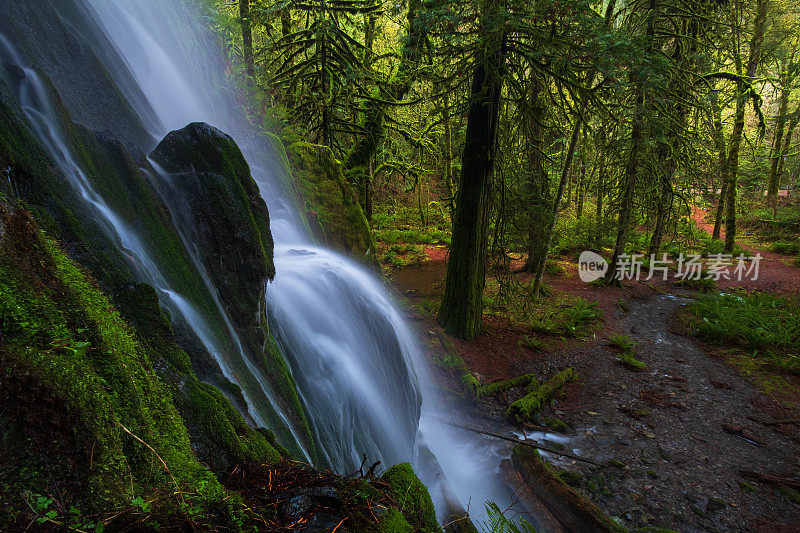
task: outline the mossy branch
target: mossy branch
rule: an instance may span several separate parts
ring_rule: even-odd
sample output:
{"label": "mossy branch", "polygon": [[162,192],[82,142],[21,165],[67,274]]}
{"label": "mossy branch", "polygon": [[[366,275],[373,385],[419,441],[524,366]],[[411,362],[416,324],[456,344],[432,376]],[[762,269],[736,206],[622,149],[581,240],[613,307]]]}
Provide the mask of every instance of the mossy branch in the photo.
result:
{"label": "mossy branch", "polygon": [[504,381],[488,384],[479,388],[476,395],[480,398],[489,396],[504,392],[516,387],[526,386],[526,394],[534,391],[539,388],[539,382],[534,374],[531,373],[518,376]]}
{"label": "mossy branch", "polygon": [[570,367],[555,375],[545,383],[522,398],[512,403],[506,411],[505,415],[521,423],[529,418],[532,414],[540,410],[544,404],[552,398],[556,392],[562,388],[565,384],[575,379],[576,375],[574,368]]}

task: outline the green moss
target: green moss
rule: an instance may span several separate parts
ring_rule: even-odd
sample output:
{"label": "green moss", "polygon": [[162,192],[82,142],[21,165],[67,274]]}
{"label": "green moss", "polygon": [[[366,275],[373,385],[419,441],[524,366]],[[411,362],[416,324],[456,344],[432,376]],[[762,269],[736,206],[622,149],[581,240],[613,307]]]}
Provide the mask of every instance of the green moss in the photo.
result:
{"label": "green moss", "polygon": [[390,507],[381,519],[379,527],[380,533],[414,533],[414,527],[410,525],[403,515],[399,510]]}
{"label": "green moss", "polygon": [[335,159],[330,149],[324,146],[299,142],[288,146],[287,154],[293,168],[297,186],[297,194],[304,208],[310,227],[320,241],[373,263],[375,259],[375,246],[371,230],[356,195],[346,181],[341,163]]}
{"label": "green moss", "polygon": [[569,485],[573,487],[578,487],[582,484],[583,480],[583,476],[581,473],[568,470],[561,470],[555,475],[560,479]]}
{"label": "green moss", "polygon": [[545,383],[522,398],[512,403],[506,411],[506,415],[519,422],[529,419],[532,414],[540,410],[548,400],[549,401],[556,392],[567,383],[575,379],[576,375],[574,369],[570,367],[558,373]]}
{"label": "green moss", "polygon": [[[265,321],[261,324],[265,331],[265,341],[264,352],[267,359],[267,364],[270,369],[273,380],[277,385],[277,391],[283,399],[289,403],[296,418],[304,438],[307,449],[312,458],[316,458],[316,452],[315,445],[306,413],[300,400],[295,381]],[[294,442],[290,435],[286,435],[285,442]],[[300,456],[300,450],[291,450],[295,456]]]}
{"label": "green moss", "polygon": [[554,417],[549,417],[544,419],[544,425],[548,428],[554,431],[560,432],[564,432],[567,430],[567,426],[565,422],[564,422],[558,418]]}
{"label": "green moss", "polygon": [[504,392],[516,387],[525,387],[527,392],[531,392],[539,387],[539,383],[535,375],[531,373],[522,375],[503,381],[486,385],[479,388],[477,393],[478,397],[485,397]]}
{"label": "green moss", "polygon": [[[137,318],[140,327],[149,324],[165,330],[144,343],[89,278],[49,239],[39,232],[28,215],[21,211],[0,206],[3,231],[0,247],[0,352],[3,362],[0,380],[3,390],[33,390],[53,404],[51,411],[66,422],[56,428],[65,441],[75,442],[82,459],[68,474],[78,480],[72,488],[80,495],[88,495],[95,509],[125,505],[135,496],[177,484],[181,491],[196,495],[206,502],[220,502],[226,494],[210,471],[199,463],[190,444],[186,424],[198,428],[203,437],[236,462],[277,460],[280,456],[263,433],[251,429],[217,388],[199,382],[189,368],[186,355],[169,342],[169,324],[159,310],[153,289],[143,285],[132,288],[125,296],[143,305]],[[32,424],[18,425],[32,407],[24,401],[10,400],[11,409],[4,415],[6,423],[21,429],[6,434],[24,436]],[[25,491],[41,492],[43,480],[33,475],[3,479],[4,493],[11,486],[18,495]],[[167,381],[158,378],[148,352],[156,346],[176,352],[160,361],[171,368],[158,371]],[[50,460],[45,456],[37,457],[38,449],[21,446],[30,455],[20,471],[41,469]],[[3,478],[10,472],[0,468]]]}
{"label": "green moss", "polygon": [[420,531],[430,533],[441,532],[442,529],[436,518],[434,507],[427,489],[417,477],[409,463],[401,463],[390,468],[383,474],[382,479],[390,484],[399,509],[408,522],[413,525]]}

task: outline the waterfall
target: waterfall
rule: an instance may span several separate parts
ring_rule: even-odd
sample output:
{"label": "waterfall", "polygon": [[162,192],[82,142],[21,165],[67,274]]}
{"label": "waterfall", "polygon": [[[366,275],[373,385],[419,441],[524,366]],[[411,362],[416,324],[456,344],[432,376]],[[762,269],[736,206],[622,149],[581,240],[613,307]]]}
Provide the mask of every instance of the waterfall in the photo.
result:
{"label": "waterfall", "polygon": [[[147,282],[158,290],[163,303],[188,326],[218,363],[223,374],[227,379],[239,385],[248,408],[248,413],[258,425],[268,427],[276,414],[293,438],[293,445],[303,453],[306,459],[311,458],[302,441],[286,415],[282,411],[267,380],[245,354],[237,335],[204,271],[199,269],[201,275],[210,287],[210,292],[225,325],[238,351],[235,358],[220,345],[207,321],[185,297],[174,290],[153,259],[140,238],[114,211],[97,191],[71,152],[60,128],[57,114],[42,80],[36,71],[29,67],[22,67],[25,76],[20,80],[17,97],[21,108],[37,136],[67,179],[83,200],[92,207],[104,229],[125,255]],[[19,66],[25,63],[6,36],[0,35],[0,58],[6,57],[9,63]],[[257,386],[252,385],[251,381],[235,377],[243,375],[238,369],[243,362],[249,377],[255,378]],[[187,250],[194,259],[193,248],[187,244]]]}
{"label": "waterfall", "polygon": [[[318,447],[318,462],[345,474],[357,470],[365,453],[370,462],[380,460],[385,467],[403,461],[413,462],[441,509],[448,482],[463,506],[480,510],[485,500],[494,499],[503,507],[510,499],[496,472],[500,458],[487,441],[435,423],[435,417],[441,410],[420,349],[392,299],[373,274],[350,259],[314,244],[301,217],[266,156],[270,149],[246,119],[235,96],[227,87],[225,64],[217,43],[205,33],[202,9],[184,0],[73,0],[81,3],[108,37],[131,76],[116,82],[133,107],[143,93],[149,107],[139,110],[141,121],[156,140],[190,122],[205,121],[230,134],[241,148],[270,213],[276,275],[265,291],[269,325],[294,378]],[[226,317],[217,291],[194,250],[189,219],[181,214],[180,200],[170,192],[170,176],[156,167],[152,180],[167,205],[188,254],[216,306],[229,338],[224,343],[190,302],[175,291],[150,256],[144,243],[94,190],[60,138],[55,118],[35,72],[28,68],[20,101],[36,132],[84,200],[91,205],[114,240],[144,267],[146,281],[155,286],[174,315],[185,322],[216,359],[225,377],[241,387],[252,419],[267,428],[276,415],[287,427],[295,445],[309,458],[264,376],[241,349],[230,351],[229,345],[236,346],[236,334]],[[428,448],[434,453],[445,477],[430,465]],[[10,42],[0,43],[12,53]]]}

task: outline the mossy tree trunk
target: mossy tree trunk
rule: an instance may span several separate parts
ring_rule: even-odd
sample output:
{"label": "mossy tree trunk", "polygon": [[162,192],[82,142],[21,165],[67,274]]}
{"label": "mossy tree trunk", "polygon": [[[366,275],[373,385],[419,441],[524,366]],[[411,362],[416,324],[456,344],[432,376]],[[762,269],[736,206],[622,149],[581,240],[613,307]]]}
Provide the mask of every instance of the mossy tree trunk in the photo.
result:
{"label": "mossy tree trunk", "polygon": [[449,95],[447,92],[444,97],[444,105],[442,118],[444,129],[444,174],[445,182],[449,196],[448,200],[451,216],[453,211],[455,194],[453,182],[453,171],[452,164],[453,160],[452,153],[452,127],[449,107],[450,103]]}
{"label": "mossy tree trunk", "polygon": [[781,78],[781,92],[779,108],[775,123],[775,132],[771,149],[770,160],[770,172],[768,180],[767,195],[767,206],[777,209],[777,196],[780,183],[780,175],[778,171],[783,155],[782,151],[783,147],[783,139],[785,130],[788,106],[791,89],[788,85],[790,82],[787,69],[783,71]]}
{"label": "mossy tree trunk", "polygon": [[726,168],[727,160],[727,150],[722,123],[721,114],[721,110],[718,99],[718,93],[714,87],[711,93],[711,101],[714,124],[714,141],[718,156],[717,170],[721,178],[720,192],[716,212],[712,238],[715,239],[720,239],[721,227],[726,201],[727,189]]}
{"label": "mossy tree trunk", "polygon": [[[636,184],[643,150],[644,138],[643,130],[646,117],[645,109],[644,80],[640,77],[636,82],[636,100],[631,132],[629,154],[622,183],[623,188],[617,226],[617,232],[613,255],[605,279],[607,283],[617,279],[618,271],[617,267],[619,258],[624,252],[624,248],[627,243],[630,224],[633,214],[633,203]],[[655,43],[655,23],[659,7],[659,0],[649,0],[647,30],[646,28],[647,50],[647,56],[652,53]]]}
{"label": "mossy tree trunk", "polygon": [[545,269],[547,257],[552,240],[558,213],[566,186],[573,157],[583,123],[583,118],[586,110],[584,103],[579,115],[576,119],[574,124],[561,173],[558,190],[552,204],[552,208],[544,238],[544,243],[542,253],[536,268],[533,287],[532,291],[534,295],[538,294],[541,284],[541,280]]}
{"label": "mossy tree trunk", "polygon": [[787,118],[789,122],[786,128],[784,138],[784,142],[782,150],[782,156],[779,161],[777,173],[779,177],[783,174],[787,154],[789,153],[794,131],[800,121],[800,104],[798,104],[794,111],[790,114],[791,118]]}
{"label": "mossy tree trunk", "polygon": [[[543,238],[542,252],[535,271],[534,282],[532,290],[534,295],[538,295],[557,219],[572,162],[588,107],[588,97],[584,96],[578,104],[578,112],[574,122],[565,158],[561,172],[557,194],[554,200]],[[611,27],[616,6],[616,0],[610,0],[606,8],[605,16],[605,23],[607,28]],[[597,69],[595,65],[586,75],[586,87],[591,86],[596,78]]]}
{"label": "mossy tree trunk", "polygon": [[528,154],[528,167],[526,187],[526,203],[529,209],[527,214],[528,232],[527,260],[520,271],[532,273],[536,272],[539,263],[544,254],[544,239],[550,215],[549,182],[549,177],[544,167],[542,153],[543,122],[546,110],[541,97],[542,81],[539,76],[531,75],[529,112],[530,116],[526,118]]}
{"label": "mossy tree trunk", "polygon": [[250,0],[239,0],[239,12],[243,45],[243,57],[245,65],[245,70],[247,77],[247,84],[251,86],[254,84],[255,78],[252,32],[250,13]]}
{"label": "mossy tree trunk", "polygon": [[[424,22],[417,16],[422,7],[419,0],[410,0],[407,17],[409,28],[406,45],[402,49],[400,63],[396,72],[386,85],[378,87],[376,98],[368,100],[364,105],[364,117],[363,128],[366,132],[355,144],[344,160],[347,173],[360,167],[364,170],[382,143],[386,134],[386,113],[389,106],[403,99],[411,87],[427,36],[427,32]],[[374,24],[368,18],[365,41],[371,48],[374,37]],[[362,192],[364,187],[363,180],[356,180]]]}
{"label": "mossy tree trunk", "polygon": [[[739,165],[739,149],[741,144],[745,122],[745,106],[750,95],[751,87],[743,81],[738,81],[734,127],[730,140],[730,147],[728,151],[728,161],[726,167],[728,180],[726,219],[726,231],[724,251],[729,254],[734,249],[736,232],[737,176]],[[756,4],[756,14],[745,75],[748,80],[752,80],[756,73],[760,62],[762,46],[767,22],[768,0],[758,0]],[[737,71],[741,72],[741,61],[740,56],[736,54]]]}
{"label": "mossy tree trunk", "polygon": [[486,0],[480,30],[484,41],[473,75],[459,190],[456,197],[452,236],[443,298],[438,315],[438,323],[450,334],[465,339],[474,338],[481,330],[483,304],[482,299],[484,288],[491,192],[494,167],[505,56],[505,34],[497,22],[500,6],[499,0]]}
{"label": "mossy tree trunk", "polygon": [[684,28],[684,35],[676,37],[673,58],[676,64],[680,67],[670,82],[673,96],[672,113],[673,120],[670,126],[665,140],[659,143],[656,149],[657,161],[657,166],[663,169],[660,179],[660,194],[658,202],[656,220],[647,256],[654,257],[660,252],[664,234],[672,209],[674,197],[673,182],[678,164],[677,158],[680,151],[680,140],[686,130],[688,115],[688,109],[684,102],[690,98],[689,91],[691,81],[683,77],[683,72],[693,72],[695,65],[695,60],[697,49],[697,38],[700,28],[700,22],[694,19],[687,22]]}

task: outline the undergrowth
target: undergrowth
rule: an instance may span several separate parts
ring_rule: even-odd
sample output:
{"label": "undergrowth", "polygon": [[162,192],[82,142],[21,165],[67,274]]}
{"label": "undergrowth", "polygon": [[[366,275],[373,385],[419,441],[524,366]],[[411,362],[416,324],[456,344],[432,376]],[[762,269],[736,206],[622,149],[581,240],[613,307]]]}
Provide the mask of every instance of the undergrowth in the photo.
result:
{"label": "undergrowth", "polygon": [[[485,313],[505,317],[515,326],[540,335],[562,337],[583,337],[591,333],[598,322],[602,321],[602,314],[595,303],[576,296],[554,293],[544,298],[534,298],[531,292],[533,282],[517,283],[501,283],[491,278],[487,280],[484,296]],[[540,341],[529,336],[526,342],[533,349],[540,347]]]}
{"label": "undergrowth", "polygon": [[738,292],[704,296],[690,306],[696,318],[690,326],[691,332],[704,340],[720,345],[733,346],[745,350],[752,356],[761,359],[764,363],[777,370],[800,374],[800,296],[788,296],[765,292]]}

